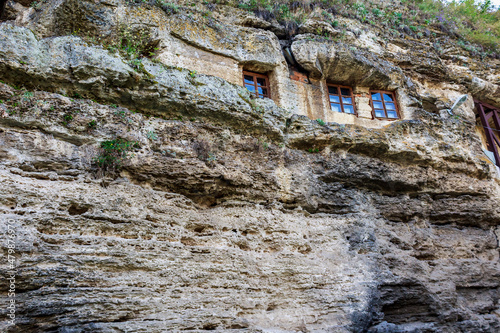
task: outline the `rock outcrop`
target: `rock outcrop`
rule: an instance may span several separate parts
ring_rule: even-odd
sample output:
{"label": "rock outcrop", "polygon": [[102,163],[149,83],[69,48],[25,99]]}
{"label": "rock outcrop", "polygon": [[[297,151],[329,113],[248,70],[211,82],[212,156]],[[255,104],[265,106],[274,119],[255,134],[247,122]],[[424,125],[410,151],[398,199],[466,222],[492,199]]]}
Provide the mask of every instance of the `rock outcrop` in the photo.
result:
{"label": "rock outcrop", "polygon": [[[467,72],[454,69],[455,63],[423,50],[408,51],[409,45],[385,43],[378,52],[360,48],[357,40],[332,41],[308,35],[323,24],[306,21],[295,39],[281,41],[283,26],[219,4],[209,16],[200,4],[161,8],[119,0],[93,1],[57,0],[30,9],[19,1],[9,1],[9,20],[0,23],[0,209],[3,257],[0,272],[7,277],[8,230],[15,230],[16,302],[15,324],[5,320],[0,326],[4,332],[176,332],[180,331],[271,332],[500,332],[500,236],[499,177],[496,166],[484,155],[481,138],[476,131],[473,97],[498,105],[498,60],[491,60],[489,72],[480,68]],[[408,118],[374,128],[313,120],[269,99],[256,99],[241,86],[218,77],[164,63],[175,56],[169,45],[183,46],[211,59],[258,71],[288,70],[280,46],[290,47],[297,63],[314,80],[337,80],[378,89],[397,89]],[[152,55],[132,55],[119,41],[121,23],[134,21],[133,31],[146,31],[143,45],[156,47]],[[469,94],[469,100],[450,117],[446,111],[459,94]],[[9,286],[0,284],[1,315],[8,315]],[[91,36],[70,36],[74,25]],[[362,39],[374,31],[356,32]]]}

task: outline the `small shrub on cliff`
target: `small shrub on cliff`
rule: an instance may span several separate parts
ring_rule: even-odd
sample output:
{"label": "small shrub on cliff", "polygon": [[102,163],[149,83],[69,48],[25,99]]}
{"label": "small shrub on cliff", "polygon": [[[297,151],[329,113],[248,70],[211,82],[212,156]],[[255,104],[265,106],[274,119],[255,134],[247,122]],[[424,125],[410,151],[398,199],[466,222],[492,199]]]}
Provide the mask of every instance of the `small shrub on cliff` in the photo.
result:
{"label": "small shrub on cliff", "polygon": [[34,98],[34,93],[32,92],[26,91],[23,95],[23,100],[27,100],[28,102],[33,96]]}
{"label": "small shrub on cliff", "polygon": [[151,140],[156,141],[158,139],[158,135],[152,130],[151,130],[147,132],[147,138]]}
{"label": "small shrub on cliff", "polygon": [[326,125],[325,121],[322,120],[322,119],[318,119],[316,120],[319,125],[324,126]]}
{"label": "small shrub on cliff", "polygon": [[122,25],[120,27],[116,38],[105,44],[108,50],[112,53],[118,52],[120,55],[129,61],[131,66],[137,70],[142,68],[142,58],[152,57],[156,55],[157,47],[157,43],[153,42],[150,37],[150,32],[145,28],[135,29]]}
{"label": "small shrub on cliff", "polygon": [[91,121],[87,123],[87,128],[90,130],[92,130],[96,128],[97,126],[97,121],[95,120],[91,120]]}
{"label": "small shrub on cliff", "polygon": [[[142,2],[143,3],[156,6],[159,7],[168,14],[175,14],[179,12],[179,7],[177,4],[170,1],[162,0],[141,0]],[[137,0],[133,1],[137,3],[139,1]]]}
{"label": "small shrub on cliff", "polygon": [[94,161],[98,169],[98,173],[102,176],[109,174],[113,174],[117,172],[121,169],[123,165],[123,161],[129,156],[129,151],[139,146],[137,142],[129,141],[120,138],[109,141],[101,142],[100,147],[100,154],[96,157],[95,157]]}
{"label": "small shrub on cliff", "polygon": [[259,141],[262,146],[263,149],[265,150],[269,148],[269,143],[265,141],[263,141],[265,140],[261,138]]}
{"label": "small shrub on cliff", "polygon": [[74,117],[73,116],[71,113],[67,113],[63,115],[63,120],[64,118],[65,123],[68,123],[72,121]]}
{"label": "small shrub on cliff", "polygon": [[39,10],[42,6],[47,0],[39,0],[37,1],[33,1],[30,5],[30,7],[34,8],[35,10]]}
{"label": "small shrub on cliff", "polygon": [[216,165],[215,164],[217,160],[212,144],[206,138],[202,138],[195,141],[194,142],[192,147],[196,154],[199,159],[203,161],[208,165],[212,167]]}
{"label": "small shrub on cliff", "polygon": [[200,160],[207,161],[211,153],[212,147],[208,140],[203,138],[198,140],[194,141],[193,145],[193,149]]}

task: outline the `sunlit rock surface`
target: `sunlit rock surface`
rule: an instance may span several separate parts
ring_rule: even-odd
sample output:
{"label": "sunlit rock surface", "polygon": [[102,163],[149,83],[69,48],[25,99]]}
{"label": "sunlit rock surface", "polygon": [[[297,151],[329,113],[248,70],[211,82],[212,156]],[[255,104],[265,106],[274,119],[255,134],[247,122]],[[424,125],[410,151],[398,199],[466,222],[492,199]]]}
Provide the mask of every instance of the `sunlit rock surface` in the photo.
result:
{"label": "sunlit rock surface", "polygon": [[[312,34],[326,22],[305,21],[294,38],[286,40],[283,26],[222,5],[215,6],[210,17],[199,6],[181,6],[173,12],[120,0],[94,1],[57,0],[30,9],[24,1],[8,1],[0,27],[0,205],[3,256],[0,271],[6,277],[7,223],[15,228],[17,268],[16,325],[0,322],[2,332],[173,332],[182,331],[265,332],[500,332],[499,187],[497,170],[483,152],[482,140],[476,129],[473,98],[499,106],[498,60],[487,60],[489,68],[467,68],[429,51],[424,42],[398,41],[376,42],[378,33],[351,19],[341,21],[350,29],[342,41],[322,40]],[[288,70],[281,46],[290,48],[298,65],[310,75],[310,80],[334,80],[354,87],[359,101],[368,105],[367,88],[397,90],[404,119],[371,125],[378,120],[366,118],[363,123],[318,122],[287,102]],[[100,37],[111,44],[126,23],[156,52],[138,62],[90,39]],[[241,85],[241,69],[272,72],[271,83],[279,93],[272,99],[254,99]],[[102,151],[100,143],[118,139],[134,143],[116,172],[103,172],[97,161]],[[469,100],[449,116],[446,111],[461,94],[468,94]],[[1,283],[0,302],[8,303],[8,285]]]}

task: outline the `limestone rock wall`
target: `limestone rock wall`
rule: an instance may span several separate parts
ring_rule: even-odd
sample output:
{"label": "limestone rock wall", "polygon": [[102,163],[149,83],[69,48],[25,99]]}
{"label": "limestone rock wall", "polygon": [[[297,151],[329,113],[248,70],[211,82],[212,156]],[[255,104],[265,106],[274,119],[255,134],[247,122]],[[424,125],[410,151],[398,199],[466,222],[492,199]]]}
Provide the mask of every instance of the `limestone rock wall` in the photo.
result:
{"label": "limestone rock wall", "polygon": [[[57,0],[32,9],[17,1],[8,1],[0,27],[0,222],[2,254],[1,275],[7,276],[8,227],[16,229],[16,323],[0,322],[2,332],[176,332],[180,331],[265,332],[492,332],[500,331],[499,180],[497,169],[485,155],[475,116],[472,98],[498,104],[498,62],[489,59],[490,69],[457,69],[452,61],[425,53],[410,42],[372,43],[378,32],[368,29],[350,34],[340,43],[305,38],[319,22],[306,21],[295,39],[284,40],[283,27],[220,3],[208,18],[201,3],[191,7],[180,0],[176,12],[121,0],[89,1]],[[326,113],[324,95],[326,79],[353,85],[359,106],[367,103],[367,88],[397,90],[405,119],[375,125],[370,117],[344,118]],[[270,73],[271,84],[277,89],[276,100],[253,99],[240,83],[242,68]],[[126,50],[112,51],[125,21],[141,40],[145,52],[138,61]],[[99,162],[105,143],[130,142],[126,155],[118,155],[119,165],[106,170]],[[289,71],[281,46],[291,45],[302,72]],[[445,111],[461,93],[470,97],[450,118]],[[3,279],[0,285],[0,304],[9,303],[8,286]],[[90,36],[69,35],[77,28]],[[320,117],[329,122],[323,126],[313,119]],[[355,29],[360,23],[342,18]],[[1,305],[2,319],[9,312]],[[299,75],[306,70],[307,82]]]}

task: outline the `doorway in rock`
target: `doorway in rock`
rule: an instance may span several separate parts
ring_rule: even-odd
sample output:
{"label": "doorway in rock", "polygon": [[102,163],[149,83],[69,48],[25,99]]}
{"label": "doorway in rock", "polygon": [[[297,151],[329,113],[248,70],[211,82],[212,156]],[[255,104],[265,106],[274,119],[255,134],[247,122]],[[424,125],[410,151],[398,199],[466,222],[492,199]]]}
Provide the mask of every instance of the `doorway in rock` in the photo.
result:
{"label": "doorway in rock", "polygon": [[499,154],[500,148],[500,108],[492,106],[483,102],[475,100],[475,105],[477,114],[476,117],[480,119],[482,128],[483,130],[482,134],[482,138],[486,145],[487,149],[491,154],[487,154],[493,161],[496,165],[500,167],[500,158]]}

